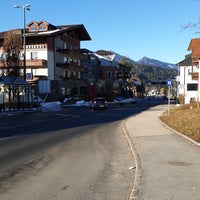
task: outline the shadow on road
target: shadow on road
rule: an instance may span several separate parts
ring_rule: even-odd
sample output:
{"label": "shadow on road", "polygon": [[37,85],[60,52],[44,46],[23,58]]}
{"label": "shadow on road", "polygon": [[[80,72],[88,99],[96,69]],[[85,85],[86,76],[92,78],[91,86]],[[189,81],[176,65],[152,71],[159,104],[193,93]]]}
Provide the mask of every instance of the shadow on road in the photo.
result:
{"label": "shadow on road", "polygon": [[108,110],[98,110],[94,111],[87,107],[70,107],[66,108],[61,112],[43,112],[45,113],[39,112],[11,112],[4,114],[0,114],[0,138],[13,136],[15,135],[34,134],[49,133],[57,131],[64,131],[67,133],[68,129],[80,127],[85,127],[107,123],[113,122],[118,120],[122,120],[134,115],[138,114],[145,110],[147,110],[152,107],[161,104],[167,104],[167,102],[163,100],[148,100],[133,104],[126,104],[122,106],[118,104],[110,104]]}

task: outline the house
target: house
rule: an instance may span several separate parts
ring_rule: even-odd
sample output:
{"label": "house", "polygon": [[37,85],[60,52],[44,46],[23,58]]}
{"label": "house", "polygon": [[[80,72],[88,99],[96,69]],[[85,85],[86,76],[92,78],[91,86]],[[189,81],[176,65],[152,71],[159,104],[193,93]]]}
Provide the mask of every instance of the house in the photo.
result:
{"label": "house", "polygon": [[[82,78],[82,74],[84,71],[84,67],[80,63],[81,54],[80,47],[80,41],[86,41],[91,40],[90,36],[85,28],[83,24],[55,26],[43,20],[38,22],[34,21],[28,23],[26,30],[26,76],[27,80],[32,86],[32,88],[36,94],[41,93],[38,90],[38,80],[43,80],[47,79],[51,81],[51,97],[57,97],[60,95],[64,95],[73,93],[80,94],[81,88],[87,86],[84,79]],[[5,59],[4,54],[3,42],[5,34],[10,31],[0,33],[0,55],[1,61]],[[5,71],[7,66],[3,65],[0,61],[0,76],[2,76]],[[23,68],[23,54],[21,54],[21,58],[20,67]],[[22,35],[22,30],[18,29],[21,33]]]}
{"label": "house", "polygon": [[94,96],[94,90],[97,95],[106,96],[112,96],[114,88],[114,83],[116,80],[116,75],[115,77],[116,71],[115,67],[116,63],[110,58],[116,57],[115,56],[112,52],[112,55],[109,51],[109,56],[107,51],[106,51],[102,51],[105,53],[106,52],[106,55],[104,54],[103,55],[96,52],[93,52],[86,49],[82,49],[84,56],[81,60],[82,66],[86,67],[85,68],[85,75],[88,79],[88,83],[90,84],[89,91],[90,95],[88,96]]}
{"label": "house", "polygon": [[193,76],[193,72],[198,70],[199,69],[195,66],[192,66],[192,60],[191,55],[187,55],[184,60],[178,63],[179,69],[179,84],[178,89],[179,99],[181,99],[181,95],[182,96],[184,103],[187,104],[193,101],[196,101],[197,99],[197,94],[198,82]]}
{"label": "house", "polygon": [[184,60],[178,63],[179,69],[180,69],[179,82],[180,83],[178,89],[179,96],[182,95],[184,100],[184,103],[187,104],[191,102],[198,101],[199,96],[198,92],[199,76],[199,69],[200,51],[200,38],[194,38],[196,39],[192,39],[187,50],[192,51],[191,54],[187,55]]}

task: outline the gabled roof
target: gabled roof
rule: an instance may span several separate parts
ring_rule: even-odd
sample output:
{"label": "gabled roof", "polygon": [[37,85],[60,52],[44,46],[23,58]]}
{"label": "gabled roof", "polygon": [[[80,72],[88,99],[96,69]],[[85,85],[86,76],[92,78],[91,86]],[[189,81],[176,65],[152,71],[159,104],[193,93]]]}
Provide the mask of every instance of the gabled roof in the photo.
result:
{"label": "gabled roof", "polygon": [[28,27],[32,25],[33,24],[37,24],[35,25],[39,24],[35,21],[32,21],[27,24]]}
{"label": "gabled roof", "polygon": [[84,40],[91,40],[91,38],[84,26],[83,24],[77,24],[75,25],[71,25],[57,26],[57,28],[61,28],[61,30],[67,31],[71,31],[73,30],[79,37],[79,39],[83,41]]}
{"label": "gabled roof", "polygon": [[57,28],[57,27],[51,24],[44,20],[42,20],[38,22],[37,22],[33,20],[34,21],[32,21],[26,25],[28,26],[26,27],[29,27],[33,25],[34,24],[36,26],[41,26],[39,25],[43,24],[47,25],[49,30],[56,30]]}
{"label": "gabled roof", "polygon": [[27,37],[44,36],[53,36],[66,32],[66,33],[70,31],[74,31],[78,36],[81,42],[82,41],[87,40],[91,40],[91,38],[84,26],[83,24],[78,24],[76,25],[69,25],[55,26],[56,29],[47,31],[41,31],[40,33],[40,31],[28,33],[26,35]]}
{"label": "gabled roof", "polygon": [[[50,25],[50,30],[44,31],[39,31],[26,33],[26,37],[30,37],[45,36],[54,36],[63,33],[71,31],[74,31],[78,36],[80,41],[92,40],[91,39],[91,38],[84,26],[83,24],[67,25],[65,25],[55,26],[43,20],[42,20],[39,22],[33,21],[28,24],[27,25],[27,26],[31,26],[31,24],[39,24],[44,23],[48,24],[49,27]],[[4,38],[5,33],[12,31],[19,31],[21,34],[23,29],[13,29],[13,30],[2,32],[0,32],[0,38]]]}
{"label": "gabled roof", "polygon": [[178,63],[178,66],[192,66],[192,59],[190,54],[189,56],[185,57],[185,59]]}
{"label": "gabled roof", "polygon": [[45,21],[46,20],[42,20],[38,22],[38,25],[43,24],[44,23],[45,24],[49,24],[47,25],[51,24]]}
{"label": "gabled roof", "polygon": [[188,50],[192,51],[191,56],[194,57],[200,57],[200,38],[194,38],[196,39],[192,39],[189,45]]}

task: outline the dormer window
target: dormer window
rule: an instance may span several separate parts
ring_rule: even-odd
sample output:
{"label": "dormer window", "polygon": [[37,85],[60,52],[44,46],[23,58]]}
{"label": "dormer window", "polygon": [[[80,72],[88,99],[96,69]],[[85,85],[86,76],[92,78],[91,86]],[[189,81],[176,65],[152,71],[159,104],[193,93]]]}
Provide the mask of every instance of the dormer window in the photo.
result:
{"label": "dormer window", "polygon": [[47,31],[49,26],[49,23],[46,22],[42,20],[43,21],[37,22],[33,21],[28,24],[29,33],[30,32],[45,31]]}
{"label": "dormer window", "polygon": [[45,25],[40,25],[39,27],[39,31],[46,31],[47,29]]}
{"label": "dormer window", "polygon": [[38,26],[37,23],[32,23],[29,27],[29,31],[32,32],[34,32],[38,30]]}
{"label": "dormer window", "polygon": [[46,31],[47,29],[47,23],[43,22],[38,25],[39,27],[39,31]]}
{"label": "dormer window", "polygon": [[37,27],[30,27],[30,31],[32,32],[37,31]]}

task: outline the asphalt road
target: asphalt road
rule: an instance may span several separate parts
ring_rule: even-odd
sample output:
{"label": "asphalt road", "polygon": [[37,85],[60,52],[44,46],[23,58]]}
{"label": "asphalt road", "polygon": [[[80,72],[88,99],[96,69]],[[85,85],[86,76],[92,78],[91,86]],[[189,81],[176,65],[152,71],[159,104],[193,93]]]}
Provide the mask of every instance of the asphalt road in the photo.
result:
{"label": "asphalt road", "polygon": [[124,136],[123,128],[124,120],[128,117],[138,113],[146,107],[139,105],[132,105],[129,107],[110,109],[103,111],[93,111],[89,109],[70,108],[63,112],[39,113],[13,113],[0,115],[0,178],[0,200],[18,200],[55,199],[59,200],[68,199],[73,200],[88,199],[111,199],[120,200],[129,198],[133,186],[134,178],[134,170],[130,170],[129,167],[134,166],[134,161],[129,149],[127,142]]}

